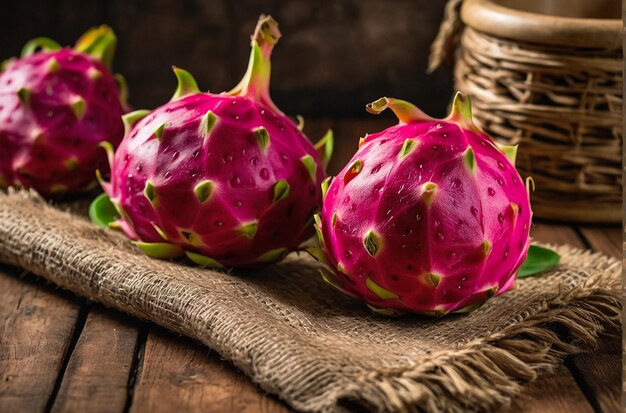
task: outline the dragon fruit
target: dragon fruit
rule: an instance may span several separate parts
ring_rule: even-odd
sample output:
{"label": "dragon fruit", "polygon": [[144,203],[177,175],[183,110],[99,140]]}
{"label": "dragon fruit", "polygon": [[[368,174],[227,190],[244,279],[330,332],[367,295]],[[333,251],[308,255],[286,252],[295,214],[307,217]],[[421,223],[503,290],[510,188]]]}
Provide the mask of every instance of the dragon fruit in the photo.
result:
{"label": "dragon fruit", "polygon": [[179,84],[170,102],[152,111],[136,111],[123,116],[126,127],[124,139],[114,155],[109,147],[112,176],[110,184],[102,181],[102,185],[121,217],[108,225],[120,229],[147,255],[159,258],[172,258],[185,255],[198,265],[217,268],[254,266],[279,260],[313,234],[313,215],[321,205],[320,186],[332,147],[331,131],[314,147],[303,134],[298,126],[275,106],[269,95],[270,55],[281,34],[275,21],[269,16],[261,16],[252,38],[252,49],[248,69],[239,85],[231,91],[220,94],[201,93],[192,75],[180,68],[173,68]]}
{"label": "dragon fruit", "polygon": [[53,40],[45,38],[36,38],[25,45],[20,58],[6,60],[0,76],[0,189],[10,186],[31,187],[47,198],[89,191],[97,187],[94,171],[98,168],[108,170],[105,154],[98,147],[100,142],[107,141],[114,145],[120,144],[123,134],[123,125],[121,119],[125,106],[126,94],[126,83],[120,75],[112,76],[110,69],[117,38],[106,25],[90,30],[80,38],[73,49],[63,48]]}
{"label": "dragon fruit", "polygon": [[364,300],[373,311],[387,315],[396,315],[408,312],[438,316],[453,312],[468,312],[478,307],[491,297],[502,294],[514,287],[518,270],[525,260],[529,246],[529,229],[532,215],[527,187],[514,166],[516,147],[499,146],[472,123],[470,98],[458,93],[455,97],[450,115],[444,119],[433,119],[408,102],[383,97],[367,106],[369,112],[377,114],[389,107],[399,119],[399,124],[361,139],[358,151],[347,166],[333,179],[329,177],[322,183],[324,200],[321,216],[316,216],[316,226],[322,247],[309,249],[310,253],[325,264],[322,274],[327,282],[349,295]]}

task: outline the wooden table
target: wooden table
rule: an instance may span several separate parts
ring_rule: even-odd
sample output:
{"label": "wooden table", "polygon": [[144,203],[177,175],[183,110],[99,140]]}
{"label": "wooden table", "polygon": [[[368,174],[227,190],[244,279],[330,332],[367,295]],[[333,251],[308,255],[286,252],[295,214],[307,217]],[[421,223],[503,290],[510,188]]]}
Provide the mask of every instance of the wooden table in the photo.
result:
{"label": "wooden table", "polygon": [[[0,265],[0,370],[0,412],[128,412],[278,412],[290,410],[284,403],[265,393],[216,353],[193,341],[75,296],[16,268]],[[620,340],[604,338],[600,349],[592,353],[571,357],[551,375],[545,375],[537,381],[528,385],[504,412],[542,412],[606,413],[621,411],[621,367]],[[622,228],[559,225],[536,222],[531,233],[537,240],[589,248],[617,257],[622,257]],[[378,130],[360,122],[358,126],[344,122],[339,127],[340,134],[362,130]],[[339,159],[346,159],[353,148],[347,145],[338,147]],[[319,136],[327,123],[317,122],[314,128]]]}

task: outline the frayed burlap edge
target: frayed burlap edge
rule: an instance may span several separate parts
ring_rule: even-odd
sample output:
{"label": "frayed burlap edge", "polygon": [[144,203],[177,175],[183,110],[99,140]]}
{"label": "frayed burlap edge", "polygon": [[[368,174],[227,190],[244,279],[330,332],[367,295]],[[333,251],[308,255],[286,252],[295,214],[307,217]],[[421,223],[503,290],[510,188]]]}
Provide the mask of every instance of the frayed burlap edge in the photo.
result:
{"label": "frayed burlap edge", "polygon": [[[271,383],[260,380],[250,368],[231,360],[264,389],[281,397],[294,408],[305,411],[345,411],[347,405],[355,403],[377,411],[437,412],[459,412],[492,410],[510,401],[520,390],[523,383],[535,380],[540,373],[550,371],[563,357],[596,348],[600,333],[618,331],[621,324],[621,307],[619,292],[621,270],[619,261],[602,255],[567,246],[557,246],[557,252],[567,257],[569,266],[603,269],[603,273],[568,291],[541,302],[521,314],[507,327],[485,338],[459,345],[457,349],[435,352],[428,358],[420,358],[421,363],[413,368],[379,370],[361,375],[351,385],[330,390],[320,396],[302,400],[283,393]],[[105,297],[89,296],[93,299],[187,335],[220,352],[206,332],[166,323],[141,310],[129,308],[128,303],[112,302]],[[46,208],[51,208],[34,193],[9,191],[9,195],[21,196]],[[46,274],[40,267],[27,268],[53,282],[58,281],[53,274]],[[84,285],[56,284],[80,294],[85,294]],[[295,374],[292,379],[301,383],[308,383],[305,370]],[[12,263],[27,267],[34,263],[15,257]],[[110,234],[102,229],[102,239],[110,238]],[[121,243],[118,248],[128,249],[128,243]],[[68,213],[68,219],[77,217]],[[230,358],[227,351],[223,356]]]}
{"label": "frayed burlap edge", "polygon": [[592,261],[592,265],[610,263],[606,279],[592,279],[564,294],[545,301],[535,308],[520,316],[519,320],[505,329],[486,338],[467,343],[454,352],[448,351],[433,354],[426,362],[413,369],[401,369],[367,375],[361,378],[352,389],[340,393],[336,398],[359,402],[367,406],[375,406],[382,411],[431,412],[464,412],[494,408],[509,403],[512,398],[519,393],[523,383],[534,381],[541,372],[550,372],[564,357],[598,348],[598,336],[603,333],[619,333],[621,325],[621,302],[619,296],[619,286],[620,262],[598,253],[583,252],[576,248],[567,246],[553,247],[563,256],[578,252],[578,259]]}

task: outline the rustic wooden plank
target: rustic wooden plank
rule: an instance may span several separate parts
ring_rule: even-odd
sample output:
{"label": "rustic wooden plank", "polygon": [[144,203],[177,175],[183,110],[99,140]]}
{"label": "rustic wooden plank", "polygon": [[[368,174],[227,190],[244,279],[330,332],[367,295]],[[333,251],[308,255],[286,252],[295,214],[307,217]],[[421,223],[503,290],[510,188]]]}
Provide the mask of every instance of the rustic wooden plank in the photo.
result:
{"label": "rustic wooden plank", "polygon": [[[579,355],[571,358],[570,367],[574,374],[579,379],[579,383],[588,396],[593,402],[596,411],[607,413],[620,411],[621,401],[621,367],[622,363],[620,337],[610,337],[602,340],[599,349],[590,354]],[[620,227],[582,227],[580,230],[586,241],[592,249],[618,258],[622,257],[622,231]]]}
{"label": "rustic wooden plank", "polygon": [[594,353],[577,355],[568,360],[568,366],[578,380],[579,384],[593,404],[597,412],[611,413],[620,411],[621,401],[621,368],[622,362],[620,350],[620,340],[618,336],[611,339],[605,339],[600,342],[600,346]]}
{"label": "rustic wooden plank", "polygon": [[511,405],[504,409],[503,412],[510,413],[561,413],[565,412],[572,413],[593,413],[594,411],[592,407],[581,390],[577,385],[569,370],[565,366],[561,365],[551,374],[545,375],[536,381],[525,386],[523,392],[517,397],[512,400]]}
{"label": "rustic wooden plank", "polygon": [[623,237],[621,228],[617,226],[613,227],[581,227],[580,231],[594,251],[602,252],[616,258],[622,258],[623,253],[622,252]]}
{"label": "rustic wooden plank", "polygon": [[[556,413],[567,412],[578,413],[586,412],[590,413],[594,411],[572,374],[565,365],[559,365],[552,374],[548,374],[541,377],[536,381],[527,385],[519,396],[512,401],[511,405],[502,410],[507,413]],[[542,223],[535,223],[531,230],[531,237],[540,242],[564,244],[568,244],[579,247],[584,247],[575,231],[570,227],[559,225],[549,225]]]}
{"label": "rustic wooden plank", "polygon": [[52,407],[52,412],[73,412],[88,411],[92,413],[101,412],[123,412],[127,401],[129,376],[136,347],[140,323],[134,319],[112,310],[105,309],[100,306],[94,306],[88,314],[85,325],[70,358],[57,396]]}
{"label": "rustic wooden plank", "polygon": [[64,357],[71,347],[72,336],[79,317],[82,301],[69,293],[45,284],[33,276],[17,277],[21,270],[5,266],[0,266],[0,317],[4,320],[0,325],[0,411],[8,412],[21,411],[43,411],[56,390],[57,378],[63,367]]}
{"label": "rustic wooden plank", "polygon": [[162,412],[167,413],[175,411],[220,413],[233,412],[255,413],[266,412],[288,412],[288,408],[275,398],[268,396],[233,366],[221,359],[218,354],[191,340],[155,327],[149,332],[131,406],[131,413],[152,412],[157,413]]}

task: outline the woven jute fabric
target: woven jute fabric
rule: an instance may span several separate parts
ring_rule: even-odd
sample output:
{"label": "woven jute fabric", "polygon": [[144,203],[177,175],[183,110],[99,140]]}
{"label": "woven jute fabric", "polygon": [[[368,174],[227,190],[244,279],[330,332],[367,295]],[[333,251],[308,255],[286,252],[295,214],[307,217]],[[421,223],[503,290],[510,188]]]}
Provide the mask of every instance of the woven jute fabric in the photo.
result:
{"label": "woven jute fabric", "polygon": [[186,262],[157,261],[141,254],[124,238],[110,231],[94,227],[85,218],[55,209],[33,194],[22,192],[0,193],[0,262],[22,267],[76,293],[196,339],[231,361],[265,390],[275,394],[297,409],[305,411],[344,411],[358,404],[374,411],[466,412],[492,410],[519,393],[521,386],[556,364],[563,356],[594,348],[599,333],[618,330],[620,323],[619,281],[622,266],[618,260],[568,247],[558,247],[563,263],[556,269],[540,276],[519,280],[517,289],[493,300],[469,315],[433,319],[411,316],[392,319],[370,314],[362,303],[347,298],[321,281],[316,263],[304,255],[292,254],[284,262],[258,270],[219,272],[194,267]]}

